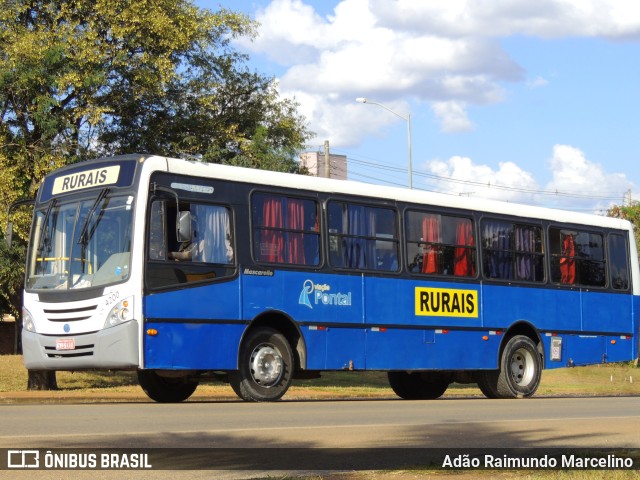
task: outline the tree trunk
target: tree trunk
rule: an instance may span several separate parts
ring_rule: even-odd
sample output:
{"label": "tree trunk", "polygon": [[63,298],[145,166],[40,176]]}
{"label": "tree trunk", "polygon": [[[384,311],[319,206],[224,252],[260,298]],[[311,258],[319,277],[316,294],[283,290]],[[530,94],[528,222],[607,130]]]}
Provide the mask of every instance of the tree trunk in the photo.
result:
{"label": "tree trunk", "polygon": [[28,370],[28,383],[27,390],[57,390],[58,388],[56,378],[56,372],[47,370]]}

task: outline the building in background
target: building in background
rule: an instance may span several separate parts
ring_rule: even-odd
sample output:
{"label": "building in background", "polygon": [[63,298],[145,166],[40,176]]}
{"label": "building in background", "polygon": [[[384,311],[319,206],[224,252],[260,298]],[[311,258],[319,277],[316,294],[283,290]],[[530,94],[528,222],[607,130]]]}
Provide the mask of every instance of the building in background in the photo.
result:
{"label": "building in background", "polygon": [[[300,161],[303,166],[307,168],[310,174],[319,177],[326,177],[326,157],[324,152],[304,152],[299,155]],[[347,179],[347,157],[344,155],[329,154],[329,178],[345,180]]]}

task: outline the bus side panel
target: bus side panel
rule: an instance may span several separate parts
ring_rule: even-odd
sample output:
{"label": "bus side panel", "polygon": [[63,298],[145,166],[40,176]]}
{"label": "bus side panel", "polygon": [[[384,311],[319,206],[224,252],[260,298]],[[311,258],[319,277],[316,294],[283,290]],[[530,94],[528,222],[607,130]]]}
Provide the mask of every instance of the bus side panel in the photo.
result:
{"label": "bus side panel", "polygon": [[242,324],[173,323],[161,322],[146,322],[146,328],[153,328],[159,333],[155,336],[145,335],[144,347],[145,351],[145,368],[162,369],[230,370],[237,369],[238,346],[246,326]]}
{"label": "bus side panel", "polygon": [[[567,334],[562,334],[555,337],[542,337],[547,355],[545,362],[545,368],[550,369],[571,366],[589,365],[614,362],[627,361],[636,358],[635,337],[630,338],[624,336],[583,335]],[[550,356],[552,351],[551,338],[562,339],[561,356],[559,360],[551,360]]]}
{"label": "bus side panel", "polygon": [[425,369],[448,370],[477,369],[497,369],[497,361],[500,345],[501,335],[489,335],[485,332],[478,330],[415,330],[389,329],[385,331],[369,329],[367,333],[367,368],[374,370],[400,370]]}
{"label": "bus side panel", "polygon": [[628,361],[637,358],[637,354],[634,351],[634,346],[637,342],[637,337],[628,338],[627,336],[613,336],[609,337],[605,337],[606,355],[606,362],[613,362]]}
{"label": "bus side panel", "polygon": [[143,314],[146,319],[154,320],[158,319],[173,320],[207,320],[211,321],[230,320],[236,321],[241,320],[240,301],[240,285],[238,279],[224,282],[215,283],[201,286],[151,294],[144,297],[143,308]]}
{"label": "bus side panel", "polygon": [[[156,293],[145,296],[143,304],[144,326],[144,368],[220,369],[237,369],[237,354],[241,336],[246,326],[241,317],[239,279],[190,288]],[[149,336],[146,332],[151,328],[157,330],[157,336]]]}
{"label": "bus side panel", "polygon": [[319,330],[317,326],[303,326],[301,329],[304,339],[306,347],[307,361],[306,368],[310,370],[326,370],[327,344],[327,333],[325,329]]}
{"label": "bus side panel", "polygon": [[365,345],[366,331],[363,327],[351,328],[329,327],[327,330],[327,343],[326,370],[363,370],[367,368],[365,361]]}
{"label": "bus side panel", "polygon": [[630,333],[633,325],[633,297],[629,294],[616,294],[597,292],[583,291],[582,295],[583,313],[583,331],[600,332]]}
{"label": "bus side panel", "polygon": [[[381,325],[385,326],[396,325],[438,327],[480,327],[482,324],[479,306],[482,302],[479,284],[468,284],[448,282],[418,281],[409,281],[386,277],[365,277],[364,281],[365,301],[365,319],[367,326]],[[466,292],[477,292],[477,301],[472,304],[466,302]],[[421,302],[421,292],[428,296],[428,300]]]}
{"label": "bus side panel", "polygon": [[267,312],[282,312],[289,318],[300,324],[307,350],[307,368],[314,370],[365,369],[365,334],[363,322],[362,275],[334,275],[317,272],[312,272],[245,268],[242,275],[243,295],[243,310],[248,320],[253,320]]}
{"label": "bus side panel", "polygon": [[307,370],[363,370],[369,368],[366,362],[365,349],[366,333],[363,327],[350,328],[333,326],[329,327],[319,327],[315,325],[301,327],[307,350]]}
{"label": "bus side panel", "polygon": [[434,330],[402,329],[391,328],[386,330],[375,329],[367,329],[366,347],[367,357],[367,368],[374,370],[407,370],[428,368],[429,361],[429,354],[428,345],[432,345],[434,341]]}
{"label": "bus side panel", "polygon": [[[261,274],[242,274],[243,296],[243,310],[247,318],[251,320],[266,311],[284,311],[288,317],[299,323],[309,323],[317,325],[338,324],[350,325],[363,323],[362,301],[362,276],[334,275],[315,272],[266,270]],[[245,268],[245,272],[253,270]]]}
{"label": "bus side panel", "polygon": [[602,363],[606,362],[605,336],[573,335],[563,335],[563,358],[566,358],[565,365],[585,365]]}
{"label": "bus side panel", "polygon": [[537,330],[581,330],[581,315],[580,292],[576,291],[544,288],[536,288],[512,285],[483,285],[483,303],[484,325],[489,328],[507,328],[518,321],[526,321],[532,324]]}

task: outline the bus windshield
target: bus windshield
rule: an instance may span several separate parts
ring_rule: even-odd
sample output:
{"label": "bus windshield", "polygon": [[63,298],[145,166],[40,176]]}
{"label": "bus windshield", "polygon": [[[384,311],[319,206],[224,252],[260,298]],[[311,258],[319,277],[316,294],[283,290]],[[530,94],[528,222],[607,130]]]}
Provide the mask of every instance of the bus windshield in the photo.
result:
{"label": "bus windshield", "polygon": [[133,212],[133,196],[127,195],[111,196],[108,189],[103,189],[97,197],[71,201],[52,200],[45,208],[36,209],[27,263],[26,290],[55,289],[59,290],[78,289],[103,286],[124,281],[129,275],[132,224]]}

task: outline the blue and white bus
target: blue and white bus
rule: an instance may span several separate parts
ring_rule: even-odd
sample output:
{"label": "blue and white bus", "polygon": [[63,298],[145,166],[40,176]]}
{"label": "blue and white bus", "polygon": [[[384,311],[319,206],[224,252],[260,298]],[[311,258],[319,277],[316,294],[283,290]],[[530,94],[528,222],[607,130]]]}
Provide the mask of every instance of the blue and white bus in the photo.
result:
{"label": "blue and white bus", "polygon": [[451,382],[476,383],[489,398],[529,397],[537,390],[543,369],[636,359],[638,352],[640,274],[632,225],[620,219],[477,199],[143,155],[97,159],[61,168],[45,178],[37,197],[26,266],[22,340],[25,366],[29,369],[72,370],[90,369],[137,370],[140,384],[150,398],[164,403],[186,400],[203,379],[225,378],[242,400],[273,401],[283,396],[294,379],[333,370],[386,370],[392,389],[404,399],[440,398]]}

